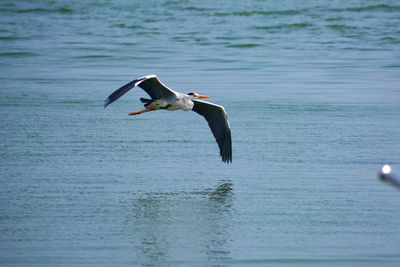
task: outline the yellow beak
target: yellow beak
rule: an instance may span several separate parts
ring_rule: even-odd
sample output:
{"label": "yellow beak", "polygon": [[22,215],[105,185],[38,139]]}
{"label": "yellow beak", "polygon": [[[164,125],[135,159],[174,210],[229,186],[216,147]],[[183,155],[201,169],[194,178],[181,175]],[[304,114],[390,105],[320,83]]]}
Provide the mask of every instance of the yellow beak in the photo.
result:
{"label": "yellow beak", "polygon": [[202,95],[197,94],[196,97],[199,98],[212,98],[210,96]]}

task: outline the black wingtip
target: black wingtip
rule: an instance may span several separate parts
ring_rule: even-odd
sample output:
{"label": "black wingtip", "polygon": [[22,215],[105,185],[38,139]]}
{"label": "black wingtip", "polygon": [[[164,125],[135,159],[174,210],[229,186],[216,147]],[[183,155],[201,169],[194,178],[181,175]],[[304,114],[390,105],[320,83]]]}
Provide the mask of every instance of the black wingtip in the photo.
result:
{"label": "black wingtip", "polygon": [[104,108],[105,108],[110,104],[110,100],[108,97],[104,102]]}
{"label": "black wingtip", "polygon": [[226,132],[224,144],[222,147],[221,151],[220,149],[220,154],[222,158],[222,161],[228,164],[231,163],[232,163],[232,143],[231,134],[230,130],[227,132]]}

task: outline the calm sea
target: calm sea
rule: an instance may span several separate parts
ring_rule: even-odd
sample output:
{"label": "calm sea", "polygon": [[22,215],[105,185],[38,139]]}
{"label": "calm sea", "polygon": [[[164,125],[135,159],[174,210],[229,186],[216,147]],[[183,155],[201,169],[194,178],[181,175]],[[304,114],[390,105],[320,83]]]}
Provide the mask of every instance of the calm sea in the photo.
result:
{"label": "calm sea", "polygon": [[[0,266],[42,266],[195,265],[199,266],[264,265],[349,265],[400,266],[400,190],[378,181],[377,174],[384,162],[391,164],[395,173],[400,174],[400,1],[336,0],[205,1],[183,0],[137,1],[119,0],[113,1],[1,0],[0,8]],[[168,87],[186,93],[192,91],[212,96],[211,101],[225,106],[231,124],[233,143],[233,164],[221,163],[217,146],[205,120],[196,113],[159,111],[131,117],[126,114],[144,108],[138,99],[147,95],[140,88],[133,90],[104,110],[103,100],[118,87],[138,77],[155,73]]]}

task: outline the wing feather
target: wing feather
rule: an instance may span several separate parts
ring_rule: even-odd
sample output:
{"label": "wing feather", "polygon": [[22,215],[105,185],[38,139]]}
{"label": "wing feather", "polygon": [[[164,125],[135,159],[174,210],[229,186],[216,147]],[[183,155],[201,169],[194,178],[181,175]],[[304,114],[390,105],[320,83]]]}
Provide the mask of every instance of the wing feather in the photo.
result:
{"label": "wing feather", "polygon": [[232,162],[232,149],[231,132],[230,127],[226,113],[224,107],[204,101],[197,100],[193,100],[194,105],[192,110],[205,117],[220,149],[220,154],[222,158],[222,161],[227,163]]}
{"label": "wing feather", "polygon": [[106,107],[110,104],[118,99],[126,93],[131,89],[137,86],[141,87],[143,90],[147,92],[152,99],[167,98],[174,97],[176,96],[176,92],[170,89],[160,82],[156,75],[150,75],[141,77],[130,82],[124,85],[112,93],[104,102],[104,107]]}
{"label": "wing feather", "polygon": [[155,75],[149,75],[151,76],[146,76],[150,78],[148,78],[144,80],[139,84],[137,85],[147,92],[152,99],[159,99],[163,98],[166,99],[174,97],[176,97],[177,93],[163,84]]}

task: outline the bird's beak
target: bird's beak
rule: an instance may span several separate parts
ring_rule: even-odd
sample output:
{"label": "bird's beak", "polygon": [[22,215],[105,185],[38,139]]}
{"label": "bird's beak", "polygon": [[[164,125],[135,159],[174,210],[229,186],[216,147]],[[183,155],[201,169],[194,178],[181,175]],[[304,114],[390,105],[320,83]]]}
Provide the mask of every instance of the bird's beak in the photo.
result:
{"label": "bird's beak", "polygon": [[212,98],[210,96],[202,95],[197,94],[196,97],[199,98]]}

